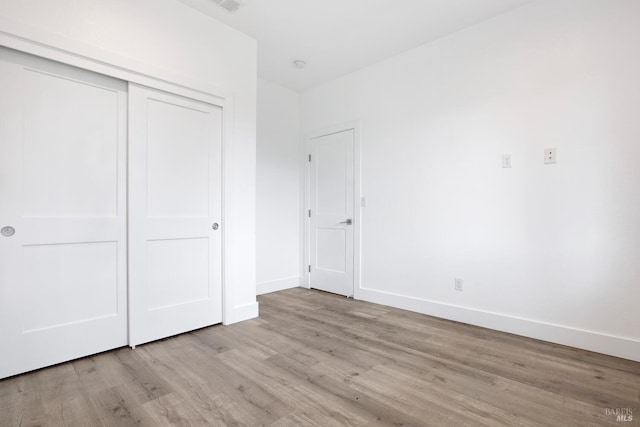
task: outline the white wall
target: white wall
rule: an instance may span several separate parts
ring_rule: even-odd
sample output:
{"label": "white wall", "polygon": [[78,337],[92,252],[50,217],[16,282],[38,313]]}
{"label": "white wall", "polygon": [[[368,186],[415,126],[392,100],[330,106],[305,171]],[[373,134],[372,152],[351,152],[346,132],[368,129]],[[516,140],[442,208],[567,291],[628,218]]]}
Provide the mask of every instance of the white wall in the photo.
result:
{"label": "white wall", "polygon": [[266,80],[258,79],[257,162],[256,241],[257,259],[257,293],[261,294],[298,286],[301,282],[301,219],[300,215],[302,191],[302,169],[300,161],[302,153],[300,126],[300,94]]}
{"label": "white wall", "polygon": [[[303,130],[306,134],[340,122],[362,120],[362,193],[369,205],[362,210],[362,285],[355,297],[624,357],[640,361],[640,167],[640,78],[640,56],[636,55],[640,31],[640,2],[633,0],[542,0],[303,93]],[[543,148],[558,147],[558,164],[543,165]],[[501,153],[513,154],[513,169],[501,169]],[[464,278],[464,292],[454,291],[455,276]]]}
{"label": "white wall", "polygon": [[225,262],[228,290],[231,294],[232,306],[226,321],[230,323],[257,316],[258,308],[255,298],[255,152],[256,126],[256,41],[174,0],[82,0],[57,0],[53,2],[34,0],[0,0],[0,28],[2,32],[28,39],[72,53],[208,92],[233,94],[234,106],[233,151],[231,155],[231,167],[225,175],[230,182],[230,194],[226,194],[230,214],[223,225],[232,244],[225,248]]}

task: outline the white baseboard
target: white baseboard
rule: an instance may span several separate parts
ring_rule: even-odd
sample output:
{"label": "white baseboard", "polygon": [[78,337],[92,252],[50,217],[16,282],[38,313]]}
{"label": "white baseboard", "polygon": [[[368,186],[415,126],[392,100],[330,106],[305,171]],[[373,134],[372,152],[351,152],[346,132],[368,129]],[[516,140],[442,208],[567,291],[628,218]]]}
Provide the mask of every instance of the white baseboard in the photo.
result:
{"label": "white baseboard", "polygon": [[260,295],[283,290],[293,288],[300,286],[301,278],[297,277],[292,277],[281,279],[264,282],[257,283],[256,287],[257,295]]}
{"label": "white baseboard", "polygon": [[550,342],[618,357],[636,361],[640,361],[640,341],[633,339],[603,334],[596,332],[522,318],[454,305],[375,290],[359,288],[355,298],[370,302],[394,307],[446,319],[483,327]]}
{"label": "white baseboard", "polygon": [[227,324],[235,323],[255,318],[259,316],[259,302],[254,302],[249,304],[239,305],[234,307],[234,315],[233,322]]}

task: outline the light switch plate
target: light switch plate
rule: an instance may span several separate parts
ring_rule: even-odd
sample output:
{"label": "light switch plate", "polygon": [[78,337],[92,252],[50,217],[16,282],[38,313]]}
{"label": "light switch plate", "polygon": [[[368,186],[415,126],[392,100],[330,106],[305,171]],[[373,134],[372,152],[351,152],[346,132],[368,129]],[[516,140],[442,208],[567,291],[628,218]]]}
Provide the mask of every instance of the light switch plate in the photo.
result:
{"label": "light switch plate", "polygon": [[502,157],[502,168],[511,168],[512,166],[512,161],[511,154],[503,154]]}

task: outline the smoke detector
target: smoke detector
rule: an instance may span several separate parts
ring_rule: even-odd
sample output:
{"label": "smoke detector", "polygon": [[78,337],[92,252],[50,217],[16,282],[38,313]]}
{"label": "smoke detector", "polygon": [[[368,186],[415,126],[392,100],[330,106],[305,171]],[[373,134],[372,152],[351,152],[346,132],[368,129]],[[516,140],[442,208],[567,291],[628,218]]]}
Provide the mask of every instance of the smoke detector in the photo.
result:
{"label": "smoke detector", "polygon": [[214,0],[212,1],[225,9],[229,12],[231,13],[235,13],[242,5],[241,1],[239,0]]}

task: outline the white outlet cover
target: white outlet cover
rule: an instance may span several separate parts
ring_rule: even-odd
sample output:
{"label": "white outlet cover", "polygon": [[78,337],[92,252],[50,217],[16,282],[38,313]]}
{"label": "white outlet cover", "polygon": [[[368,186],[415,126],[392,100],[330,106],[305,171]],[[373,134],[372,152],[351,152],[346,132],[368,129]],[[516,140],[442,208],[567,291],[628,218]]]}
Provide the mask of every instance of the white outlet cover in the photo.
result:
{"label": "white outlet cover", "polygon": [[512,161],[511,154],[503,154],[502,157],[502,168],[511,168],[512,166]]}
{"label": "white outlet cover", "polygon": [[456,277],[454,281],[454,284],[455,290],[459,291],[463,291],[463,287],[464,281],[462,278]]}
{"label": "white outlet cover", "polygon": [[555,164],[557,161],[556,148],[546,148],[544,151],[544,163],[547,164]]}

